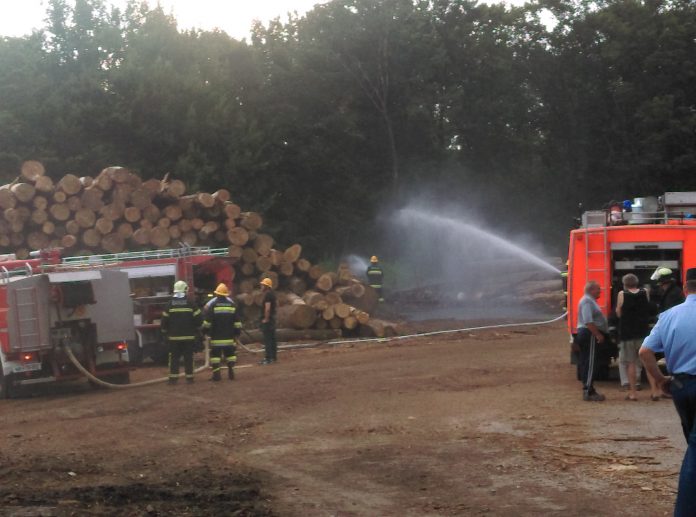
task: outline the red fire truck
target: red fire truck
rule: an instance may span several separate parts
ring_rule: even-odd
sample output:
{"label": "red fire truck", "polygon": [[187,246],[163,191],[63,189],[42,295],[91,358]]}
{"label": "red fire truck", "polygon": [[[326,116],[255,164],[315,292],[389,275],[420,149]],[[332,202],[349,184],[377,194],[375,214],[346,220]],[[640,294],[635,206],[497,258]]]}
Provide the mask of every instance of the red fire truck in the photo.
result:
{"label": "red fire truck", "polygon": [[159,362],[166,360],[166,348],[161,338],[159,327],[162,310],[170,298],[173,283],[180,279],[188,281],[191,292],[199,296],[201,303],[220,281],[231,287],[234,276],[234,263],[225,249],[183,247],[175,249],[61,258],[58,250],[39,252],[37,259],[0,261],[0,397],[8,398],[22,386],[34,384],[76,379],[82,377],[63,351],[63,347],[70,346],[77,358],[91,373],[110,382],[128,383],[130,367],[148,356]]}
{"label": "red fire truck", "polygon": [[56,266],[45,267],[41,260],[3,262],[0,266],[0,397],[9,398],[22,386],[34,384],[76,379],[82,376],[64,353],[64,347],[70,347],[77,358],[91,373],[110,382],[129,383],[129,360],[127,343],[134,335],[132,307],[126,274],[118,271],[104,270],[73,270]]}
{"label": "red fire truck", "polygon": [[[696,266],[696,192],[669,192],[660,197],[642,198],[614,205],[604,210],[584,212],[580,228],[570,232],[568,263],[568,282],[567,287],[568,327],[571,335],[577,332],[577,308],[587,282],[592,280],[598,282],[601,288],[601,296],[598,303],[611,322],[615,313],[616,295],[622,288],[621,277],[631,272],[638,277],[641,284],[651,290],[650,277],[658,267],[667,267],[673,271],[678,281],[682,281],[686,270]],[[610,358],[605,356],[598,370],[606,372]],[[659,296],[659,292],[652,290],[654,296]]]}
{"label": "red fire truck", "polygon": [[178,279],[188,282],[190,294],[196,297],[201,305],[206,302],[208,297],[219,283],[225,283],[232,290],[235,273],[234,259],[228,257],[228,248],[190,247],[112,254],[71,257],[62,260],[63,266],[76,267],[98,267],[126,272],[134,308],[135,338],[129,342],[130,360],[132,364],[139,364],[148,357],[157,363],[165,363],[167,359],[167,349],[160,333],[160,322],[162,311],[170,300],[173,283]]}

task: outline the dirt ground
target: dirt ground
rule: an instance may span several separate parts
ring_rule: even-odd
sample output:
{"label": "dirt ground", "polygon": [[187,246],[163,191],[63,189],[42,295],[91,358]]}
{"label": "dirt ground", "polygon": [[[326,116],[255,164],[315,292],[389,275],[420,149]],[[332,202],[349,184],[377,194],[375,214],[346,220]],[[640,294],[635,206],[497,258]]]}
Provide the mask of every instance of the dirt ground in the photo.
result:
{"label": "dirt ground", "polygon": [[[561,323],[553,326],[383,344],[359,345],[283,352],[277,365],[239,368],[236,381],[213,384],[201,373],[194,385],[160,385],[125,391],[89,391],[83,382],[0,403],[0,516],[56,515],[270,515],[288,516],[608,515],[670,515],[684,443],[670,401],[651,402],[645,391],[637,403],[625,402],[615,383],[599,383],[608,398],[604,403],[582,403],[580,387],[569,364],[567,338]],[[162,375],[162,369],[151,367],[134,371],[133,380]],[[255,365],[258,355],[241,353],[240,364]]]}

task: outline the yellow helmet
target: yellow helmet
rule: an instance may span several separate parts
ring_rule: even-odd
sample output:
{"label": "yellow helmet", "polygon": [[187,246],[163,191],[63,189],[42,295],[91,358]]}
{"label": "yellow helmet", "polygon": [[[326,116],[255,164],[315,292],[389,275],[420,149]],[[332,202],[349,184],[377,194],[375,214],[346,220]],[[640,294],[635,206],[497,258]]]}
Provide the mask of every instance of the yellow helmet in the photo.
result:
{"label": "yellow helmet", "polygon": [[371,263],[377,263],[379,261],[377,256],[372,256],[370,260]]}
{"label": "yellow helmet", "polygon": [[260,284],[267,287],[272,288],[273,288],[273,283],[271,278],[265,278],[261,280]]}
{"label": "yellow helmet", "polygon": [[214,292],[215,295],[220,296],[229,296],[230,292],[228,288],[224,283],[220,283],[217,287]]}

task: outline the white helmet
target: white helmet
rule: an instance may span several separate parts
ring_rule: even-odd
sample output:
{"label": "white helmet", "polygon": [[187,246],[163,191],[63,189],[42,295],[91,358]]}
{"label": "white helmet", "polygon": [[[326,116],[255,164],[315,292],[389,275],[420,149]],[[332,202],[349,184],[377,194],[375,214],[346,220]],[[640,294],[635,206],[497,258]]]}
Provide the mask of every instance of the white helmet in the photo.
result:
{"label": "white helmet", "polygon": [[180,280],[176,282],[175,281],[174,287],[173,289],[174,293],[186,293],[188,290],[188,286],[186,282]]}
{"label": "white helmet", "polygon": [[650,278],[653,281],[658,281],[662,279],[668,279],[673,275],[673,271],[671,269],[664,267],[658,267]]}

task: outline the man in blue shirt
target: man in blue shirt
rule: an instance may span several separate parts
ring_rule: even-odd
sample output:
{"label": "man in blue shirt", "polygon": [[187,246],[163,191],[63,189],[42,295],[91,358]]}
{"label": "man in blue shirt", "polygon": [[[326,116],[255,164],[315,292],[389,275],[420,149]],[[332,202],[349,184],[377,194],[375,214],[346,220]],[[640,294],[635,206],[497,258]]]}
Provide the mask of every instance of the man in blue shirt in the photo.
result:
{"label": "man in blue shirt", "polygon": [[606,346],[608,329],[608,321],[596,301],[601,295],[601,288],[597,282],[591,281],[585,285],[585,295],[580,301],[578,307],[578,317],[577,334],[574,341],[579,350],[579,367],[580,377],[583,383],[583,400],[588,401],[604,401],[606,397],[596,391],[593,384],[597,353],[596,349],[597,345]]}
{"label": "man in blue shirt", "polygon": [[[686,301],[661,314],[657,324],[643,343],[639,353],[647,371],[652,375],[663,392],[672,395],[675,406],[680,418],[687,445],[686,453],[682,465],[674,517],[693,516],[696,511],[696,267],[686,272]],[[657,365],[655,353],[664,353],[668,369],[672,377],[664,377]]]}

